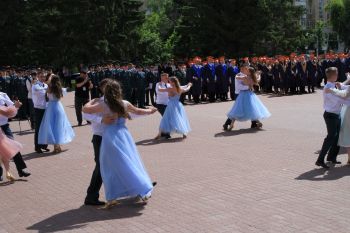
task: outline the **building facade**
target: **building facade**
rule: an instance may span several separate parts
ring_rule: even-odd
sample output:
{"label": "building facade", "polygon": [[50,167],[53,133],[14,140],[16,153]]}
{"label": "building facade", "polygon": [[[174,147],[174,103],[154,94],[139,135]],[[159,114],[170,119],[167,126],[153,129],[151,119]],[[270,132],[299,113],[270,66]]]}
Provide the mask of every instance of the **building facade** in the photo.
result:
{"label": "building facade", "polygon": [[300,22],[303,28],[306,29],[313,29],[318,21],[325,22],[326,24],[329,20],[330,15],[329,14],[326,10],[327,3],[331,0],[294,0],[294,4],[297,6],[301,6],[305,9],[304,13],[301,17]]}

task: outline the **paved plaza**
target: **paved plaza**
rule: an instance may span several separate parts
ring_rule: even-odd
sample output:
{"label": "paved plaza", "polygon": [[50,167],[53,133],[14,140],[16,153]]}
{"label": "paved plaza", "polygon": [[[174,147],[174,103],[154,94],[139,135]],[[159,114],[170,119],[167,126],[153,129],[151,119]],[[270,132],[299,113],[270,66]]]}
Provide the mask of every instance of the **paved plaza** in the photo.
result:
{"label": "paved plaza", "polygon": [[[91,139],[91,131],[89,126],[75,127],[76,137],[72,143],[64,146],[65,152],[58,155],[49,154],[39,155],[33,152],[33,132],[29,130],[29,123],[21,121],[21,134],[18,122],[11,122],[11,127],[16,133],[16,139],[24,144],[23,154],[32,176],[12,184],[4,183],[0,184],[1,203],[0,222],[0,233],[39,232],[106,232],[111,233],[134,232],[152,233],[171,232],[193,232],[294,233],[350,233],[350,166],[337,166],[328,171],[316,168],[314,164],[323,139],[325,135],[325,127],[322,117],[322,101],[321,92],[300,96],[275,97],[271,96],[259,96],[273,115],[264,122],[264,130],[259,131],[249,130],[250,122],[237,123],[234,132],[222,132],[226,112],[230,109],[232,102],[185,106],[193,130],[185,141],[178,135],[167,141],[154,141],[161,117],[158,113],[151,116],[138,118],[127,123],[130,131],[134,138],[151,178],[158,183],[148,204],[144,206],[125,203],[110,210],[100,210],[82,205],[94,165]],[[72,124],[76,124],[72,92],[63,101]],[[343,152],[338,158],[345,164],[347,157]],[[15,176],[15,166],[11,164]]]}

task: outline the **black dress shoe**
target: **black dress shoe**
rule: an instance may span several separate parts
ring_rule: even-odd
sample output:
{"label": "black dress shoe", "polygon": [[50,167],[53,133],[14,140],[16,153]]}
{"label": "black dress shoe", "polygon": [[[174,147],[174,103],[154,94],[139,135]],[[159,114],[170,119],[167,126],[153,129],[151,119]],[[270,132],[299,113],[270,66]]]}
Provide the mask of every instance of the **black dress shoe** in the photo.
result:
{"label": "black dress shoe", "polygon": [[152,182],[153,187],[155,187],[157,184],[157,182]]}
{"label": "black dress shoe", "polygon": [[329,162],[333,164],[341,164],[341,162],[336,160],[334,161],[327,160],[327,162]]}
{"label": "black dress shoe", "polygon": [[323,162],[318,161],[314,164],[317,166],[323,167],[323,168],[327,169],[331,168],[328,166]]}
{"label": "black dress shoe", "polygon": [[84,202],[85,205],[96,206],[100,206],[105,205],[105,202],[97,200],[94,201],[86,200]]}
{"label": "black dress shoe", "polygon": [[40,154],[44,152],[39,148],[40,149],[35,149],[36,152]]}
{"label": "black dress shoe", "polygon": [[223,125],[224,132],[225,131],[229,130],[228,129],[228,125]]}
{"label": "black dress shoe", "polygon": [[50,152],[50,149],[46,148],[42,148],[42,150],[46,152]]}
{"label": "black dress shoe", "polygon": [[171,136],[168,134],[163,137],[166,139],[171,139]]}
{"label": "black dress shoe", "polygon": [[32,174],[23,170],[20,170],[18,173],[19,177],[28,177]]}

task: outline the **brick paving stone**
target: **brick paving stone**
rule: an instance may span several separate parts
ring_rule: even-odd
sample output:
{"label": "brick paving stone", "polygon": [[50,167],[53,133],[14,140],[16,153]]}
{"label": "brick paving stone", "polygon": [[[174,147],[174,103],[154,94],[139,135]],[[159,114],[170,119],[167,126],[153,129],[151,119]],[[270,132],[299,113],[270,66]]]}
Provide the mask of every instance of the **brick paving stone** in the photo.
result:
{"label": "brick paving stone", "polygon": [[[2,197],[0,219],[0,232],[119,232],[212,232],[307,233],[314,232],[345,233],[350,232],[350,168],[346,166],[337,166],[329,171],[315,168],[314,163],[325,134],[325,127],[322,117],[322,99],[320,91],[315,94],[274,98],[267,96],[259,96],[271,111],[272,117],[264,122],[264,131],[251,131],[249,122],[237,123],[233,132],[224,132],[220,129],[233,102],[185,106],[193,130],[186,141],[182,141],[177,138],[167,141],[154,142],[152,138],[156,135],[160,120],[159,114],[136,119],[127,123],[150,175],[158,184],[148,205],[143,207],[130,205],[118,206],[108,211],[82,206],[94,164],[90,130],[89,126],[75,127],[76,138],[71,144],[62,146],[67,151],[58,155],[49,154],[39,155],[33,153],[33,135],[27,122],[21,122],[22,134],[18,122],[10,122],[16,138],[24,145],[23,155],[33,176],[9,185],[2,183],[0,189]],[[63,101],[72,124],[76,124],[73,102],[73,96],[71,92]],[[347,160],[347,156],[343,153],[338,157],[344,164]],[[101,199],[105,198],[101,189]]]}

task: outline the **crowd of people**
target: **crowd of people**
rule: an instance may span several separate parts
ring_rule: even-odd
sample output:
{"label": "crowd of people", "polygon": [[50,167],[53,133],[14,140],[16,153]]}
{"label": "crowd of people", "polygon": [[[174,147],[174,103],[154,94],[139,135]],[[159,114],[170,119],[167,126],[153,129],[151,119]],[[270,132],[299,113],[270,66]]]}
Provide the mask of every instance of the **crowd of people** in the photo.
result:
{"label": "crowd of people", "polygon": [[[235,77],[239,72],[240,65],[247,62],[258,71],[257,76],[257,82],[254,86],[256,93],[261,93],[281,95],[289,95],[311,93],[327,81],[325,71],[328,67],[338,67],[338,80],[343,82],[346,78],[346,73],[350,71],[350,54],[339,54],[331,53],[320,56],[292,54],[288,56],[262,57],[243,58],[238,60],[223,57],[215,58],[208,56],[205,60],[197,57],[185,62],[171,62],[159,65],[143,66],[138,64],[111,62],[98,65],[91,65],[85,68],[82,66],[80,70],[86,74],[86,79],[89,85],[85,87],[90,91],[92,99],[101,96],[99,85],[100,81],[106,78],[111,78],[120,82],[124,91],[124,98],[134,105],[143,108],[150,105],[156,106],[155,99],[156,95],[155,86],[159,82],[161,73],[165,72],[172,76],[176,76],[182,86],[192,83],[192,88],[185,94],[181,95],[180,99],[183,104],[190,102],[196,104],[203,102],[211,102],[231,100],[235,100],[236,96],[235,89]],[[0,91],[7,93],[11,98],[20,100],[24,106],[19,111],[18,115],[22,118],[30,115],[30,86],[31,81],[34,77],[33,70],[26,67],[19,69],[4,66],[0,71]],[[60,77],[64,86],[73,91],[78,80],[82,75],[78,73],[72,73],[66,67],[56,72]],[[81,106],[86,101],[86,97],[81,97],[76,104]],[[81,117],[77,117],[78,123],[81,121]],[[46,70],[52,73],[52,68]]]}
{"label": "crowd of people", "polygon": [[[332,60],[315,61],[315,57],[296,56],[286,57],[280,56],[274,59],[264,57],[260,58],[243,59],[238,66],[233,58],[227,65],[224,57],[219,57],[217,65],[214,58],[209,56],[204,64],[198,56],[187,67],[184,63],[174,67],[171,63],[162,67],[151,66],[150,70],[131,64],[123,66],[109,64],[105,67],[81,67],[80,72],[71,83],[75,91],[74,102],[78,126],[82,126],[84,118],[90,126],[94,135],[92,140],[96,164],[93,172],[85,201],[85,205],[105,205],[104,208],[109,208],[119,203],[122,198],[135,197],[137,202],[147,202],[157,182],[152,182],[142,162],[133,139],[126,127],[126,120],[139,115],[149,115],[158,111],[162,116],[158,134],[154,140],[169,139],[173,133],[181,134],[185,140],[191,128],[183,103],[191,100],[195,103],[205,102],[226,101],[230,98],[235,101],[223,126],[226,131],[233,130],[235,121],[252,121],[251,129],[261,129],[263,120],[272,115],[256,95],[257,92],[281,94],[295,94],[312,93],[325,77],[325,117],[328,133],[316,165],[328,168],[323,159],[330,149],[328,161],[337,164],[336,156],[339,150],[338,141],[339,132],[343,132],[341,138],[341,146],[349,147],[347,132],[341,131],[340,112],[341,107],[348,104],[349,89],[347,83],[339,84],[336,80],[345,81],[350,70],[350,57],[343,54],[332,56]],[[61,83],[67,81],[55,74],[50,70],[38,69],[25,73],[29,76],[25,77],[26,97],[22,100],[16,96],[0,91],[0,157],[5,167],[7,180],[16,180],[10,171],[9,161],[13,158],[20,177],[30,176],[20,152],[22,146],[13,137],[8,120],[16,115],[24,107],[22,101],[26,101],[26,107],[34,134],[34,148],[37,153],[50,152],[48,145],[53,145],[55,154],[62,152],[61,145],[70,143],[76,136],[61,102],[66,90]],[[99,200],[99,190],[104,183],[106,203]],[[342,120],[345,130],[350,124],[347,120]],[[341,70],[334,66],[338,61],[342,64]],[[0,165],[0,180],[3,172]],[[339,92],[335,87],[344,90]],[[350,113],[346,110],[345,116]]]}

